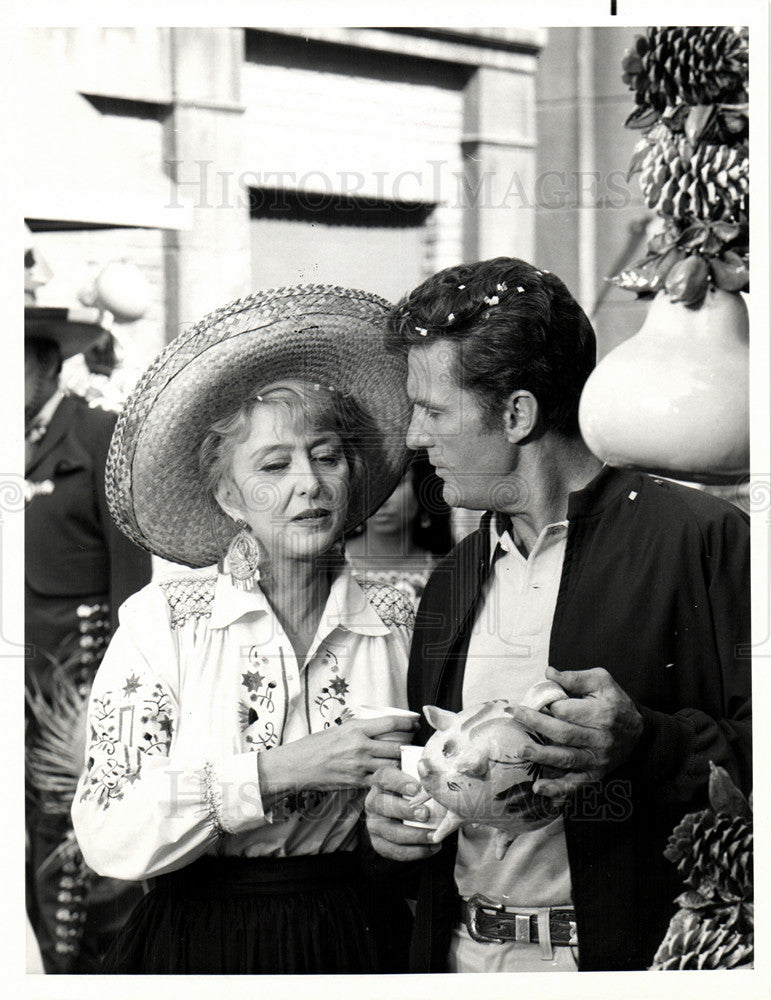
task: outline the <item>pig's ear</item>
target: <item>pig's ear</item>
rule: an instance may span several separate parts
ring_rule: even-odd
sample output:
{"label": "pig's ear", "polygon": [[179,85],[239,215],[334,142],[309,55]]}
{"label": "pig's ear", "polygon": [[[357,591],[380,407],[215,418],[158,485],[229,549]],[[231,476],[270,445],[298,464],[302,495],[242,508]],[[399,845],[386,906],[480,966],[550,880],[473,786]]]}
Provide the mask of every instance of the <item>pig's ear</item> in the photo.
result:
{"label": "pig's ear", "polygon": [[423,712],[430,725],[436,730],[444,730],[450,728],[454,723],[457,714],[432,705],[423,707]]}
{"label": "pig's ear", "polygon": [[524,695],[520,704],[525,707],[540,711],[557,701],[562,700],[568,697],[563,688],[554,681],[546,680],[533,684]]}

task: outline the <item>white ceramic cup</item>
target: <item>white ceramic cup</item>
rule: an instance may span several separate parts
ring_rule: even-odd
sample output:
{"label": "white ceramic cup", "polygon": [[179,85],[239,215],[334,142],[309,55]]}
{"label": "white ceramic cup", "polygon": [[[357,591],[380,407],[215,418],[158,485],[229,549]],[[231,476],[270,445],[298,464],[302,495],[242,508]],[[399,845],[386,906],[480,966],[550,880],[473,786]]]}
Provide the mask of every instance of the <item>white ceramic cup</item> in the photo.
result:
{"label": "white ceramic cup", "polygon": [[[423,746],[404,745],[400,746],[401,754],[401,771],[421,782],[417,767],[418,763],[422,756],[425,748]],[[421,804],[429,811],[429,819],[425,822],[414,820],[403,820],[404,825],[425,829],[436,829],[446,813],[445,808],[438,803],[432,798]]]}
{"label": "white ceramic cup", "polygon": [[408,717],[416,720],[420,718],[420,713],[405,709],[388,706],[380,706],[360,705],[356,712],[356,717],[360,719],[371,719],[389,716]]}
{"label": "white ceramic cup", "polygon": [[[378,706],[362,705],[356,710],[356,719],[375,719],[390,716],[409,718],[416,720],[420,718],[420,713],[400,708],[389,706]],[[395,742],[401,742],[412,737],[407,731],[397,730],[392,733],[386,733],[376,738],[382,740],[387,740]]]}

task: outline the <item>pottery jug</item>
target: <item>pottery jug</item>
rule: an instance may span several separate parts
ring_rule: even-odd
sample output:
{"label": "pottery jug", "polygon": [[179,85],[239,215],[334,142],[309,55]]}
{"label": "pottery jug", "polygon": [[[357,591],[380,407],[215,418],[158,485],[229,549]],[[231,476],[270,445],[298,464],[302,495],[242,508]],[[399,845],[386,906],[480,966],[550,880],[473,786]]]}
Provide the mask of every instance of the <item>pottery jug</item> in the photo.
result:
{"label": "pottery jug", "polygon": [[639,332],[610,352],[589,377],[580,402],[579,421],[584,440],[594,454],[609,465],[659,473],[672,478],[700,482],[729,482],[747,473],[749,463],[749,328],[747,308],[740,294],[710,288],[698,309],[671,300],[664,290],[657,295]]}

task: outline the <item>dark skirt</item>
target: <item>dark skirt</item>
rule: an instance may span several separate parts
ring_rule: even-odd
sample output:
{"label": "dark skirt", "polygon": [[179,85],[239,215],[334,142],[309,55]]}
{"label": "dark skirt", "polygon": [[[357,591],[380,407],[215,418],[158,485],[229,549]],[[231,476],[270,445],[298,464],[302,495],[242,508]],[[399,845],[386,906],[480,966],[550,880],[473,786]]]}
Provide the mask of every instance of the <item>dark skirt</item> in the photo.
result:
{"label": "dark skirt", "polygon": [[104,972],[119,974],[255,974],[333,974],[378,972],[377,950],[357,857],[346,852],[328,855],[262,859],[204,856],[182,870],[158,878],[152,890],[137,906],[105,961]]}

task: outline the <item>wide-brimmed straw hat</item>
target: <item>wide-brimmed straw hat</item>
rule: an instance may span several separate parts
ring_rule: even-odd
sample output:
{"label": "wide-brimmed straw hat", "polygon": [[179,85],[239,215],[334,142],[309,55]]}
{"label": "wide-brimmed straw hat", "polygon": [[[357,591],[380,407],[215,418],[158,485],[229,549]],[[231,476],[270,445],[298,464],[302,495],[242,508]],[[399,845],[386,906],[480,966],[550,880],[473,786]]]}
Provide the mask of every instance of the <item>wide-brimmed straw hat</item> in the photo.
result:
{"label": "wide-brimmed straw hat", "polygon": [[205,488],[199,468],[199,447],[212,423],[235,412],[251,392],[274,381],[295,378],[337,389],[362,411],[373,429],[360,442],[365,468],[362,484],[351,497],[345,528],[350,531],[374,512],[394,489],[404,471],[408,456],[405,441],[410,412],[406,389],[406,362],[403,356],[387,352],[384,341],[389,304],[385,300],[362,291],[315,285],[259,292],[211,313],[168,345],[141,378],[127,400],[115,430],[107,462],[106,479],[108,503],[117,525],[137,544],[166,559],[198,568],[216,562],[235,532],[234,522],[222,512]]}

